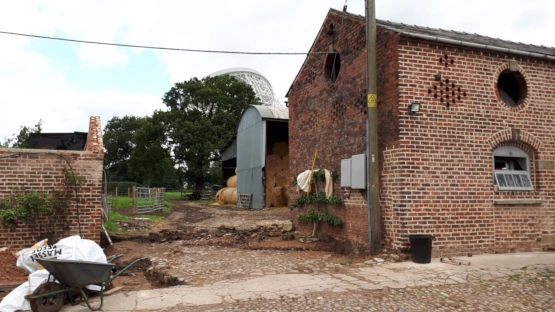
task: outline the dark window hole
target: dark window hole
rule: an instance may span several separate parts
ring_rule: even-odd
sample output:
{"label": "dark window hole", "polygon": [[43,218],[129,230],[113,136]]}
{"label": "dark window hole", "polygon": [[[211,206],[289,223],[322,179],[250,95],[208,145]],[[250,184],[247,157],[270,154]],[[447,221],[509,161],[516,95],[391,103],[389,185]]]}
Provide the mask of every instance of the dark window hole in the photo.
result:
{"label": "dark window hole", "polygon": [[340,71],[341,61],[340,54],[336,52],[337,53],[328,54],[325,64],[325,74],[326,78],[332,82],[335,82],[337,78]]}
{"label": "dark window hole", "polygon": [[527,87],[523,76],[517,71],[513,72],[506,70],[500,74],[498,78],[497,89],[499,96],[504,103],[510,106],[516,106],[522,103],[526,97],[527,91]]}
{"label": "dark window hole", "polygon": [[450,61],[451,64],[454,64],[454,60],[452,58]]}

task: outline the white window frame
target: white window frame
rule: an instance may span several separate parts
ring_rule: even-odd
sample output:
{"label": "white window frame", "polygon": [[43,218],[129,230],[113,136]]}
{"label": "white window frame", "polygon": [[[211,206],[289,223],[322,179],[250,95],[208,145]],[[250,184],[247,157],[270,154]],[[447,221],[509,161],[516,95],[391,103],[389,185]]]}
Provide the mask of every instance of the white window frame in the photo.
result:
{"label": "white window frame", "polygon": [[[492,154],[492,163],[494,183],[500,191],[533,191],[534,189],[532,182],[530,171],[530,159],[528,153],[517,147],[513,146],[503,146],[494,150]],[[521,159],[525,159],[525,170],[517,170],[511,167],[502,169],[503,170],[496,169],[496,157],[510,158]]]}

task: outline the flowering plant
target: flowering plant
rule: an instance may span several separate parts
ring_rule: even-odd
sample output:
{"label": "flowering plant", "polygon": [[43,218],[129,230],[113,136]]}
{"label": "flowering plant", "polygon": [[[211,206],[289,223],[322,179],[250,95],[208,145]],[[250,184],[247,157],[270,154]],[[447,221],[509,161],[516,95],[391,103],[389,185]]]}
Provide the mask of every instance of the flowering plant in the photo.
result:
{"label": "flowering plant", "polygon": [[33,226],[36,218],[43,214],[51,211],[49,204],[49,199],[46,193],[32,192],[27,193],[19,191],[14,194],[0,201],[0,223],[7,228],[14,228],[21,224]]}

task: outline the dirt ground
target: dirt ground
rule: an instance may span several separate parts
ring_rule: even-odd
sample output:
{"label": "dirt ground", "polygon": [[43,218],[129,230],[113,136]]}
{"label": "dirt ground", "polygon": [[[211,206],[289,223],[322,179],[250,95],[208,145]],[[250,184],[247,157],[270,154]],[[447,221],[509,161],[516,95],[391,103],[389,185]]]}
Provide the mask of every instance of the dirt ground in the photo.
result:
{"label": "dirt ground", "polygon": [[[139,218],[131,218],[119,225],[127,230],[110,234],[113,244],[111,246],[103,234],[101,244],[107,257],[121,253],[124,256],[114,261],[117,270],[121,270],[135,259],[143,257],[149,258],[138,263],[114,280],[114,287],[123,286],[125,290],[149,289],[183,284],[184,280],[149,269],[151,264],[149,259],[163,254],[170,262],[183,256],[174,252],[173,241],[182,246],[233,247],[251,250],[295,250],[314,251],[314,254],[306,253],[303,257],[316,257],[322,255],[317,251],[330,251],[340,245],[325,241],[311,240],[300,238],[291,231],[290,213],[287,208],[275,208],[259,210],[242,210],[230,205],[219,206],[206,201],[174,201],[174,206],[170,214],[156,213],[164,218],[153,222]],[[27,276],[25,272],[15,266],[16,258],[10,253],[0,253],[0,283],[24,282]],[[131,210],[117,209],[121,214],[130,214]],[[338,261],[345,257],[338,255]],[[7,293],[0,292],[0,298]]]}

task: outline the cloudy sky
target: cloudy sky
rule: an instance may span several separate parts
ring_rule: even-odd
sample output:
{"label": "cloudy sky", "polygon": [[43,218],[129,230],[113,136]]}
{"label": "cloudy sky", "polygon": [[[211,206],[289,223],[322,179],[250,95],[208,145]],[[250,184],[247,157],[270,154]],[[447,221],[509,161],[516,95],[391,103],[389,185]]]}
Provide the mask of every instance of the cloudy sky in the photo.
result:
{"label": "cloudy sky", "polygon": [[[89,115],[101,115],[103,125],[114,116],[136,115],[141,116],[150,115],[155,109],[162,108],[161,99],[174,83],[196,77],[203,77],[222,69],[234,67],[248,67],[263,73],[270,81],[278,97],[282,100],[304,60],[304,56],[267,56],[214,54],[164,51],[100,46],[14,36],[0,34],[0,141],[14,133],[23,125],[31,126],[43,118],[43,132],[87,131]],[[94,41],[198,49],[268,52],[304,52],[308,51],[330,7],[342,10],[345,0],[215,0],[207,1],[147,0],[87,1],[83,0],[33,1],[0,1],[0,31],[14,32]],[[549,0],[417,0],[376,0],[377,18],[417,25],[470,32],[514,41],[555,47],[555,18],[555,1]],[[364,15],[363,0],[348,0],[348,12]]]}

